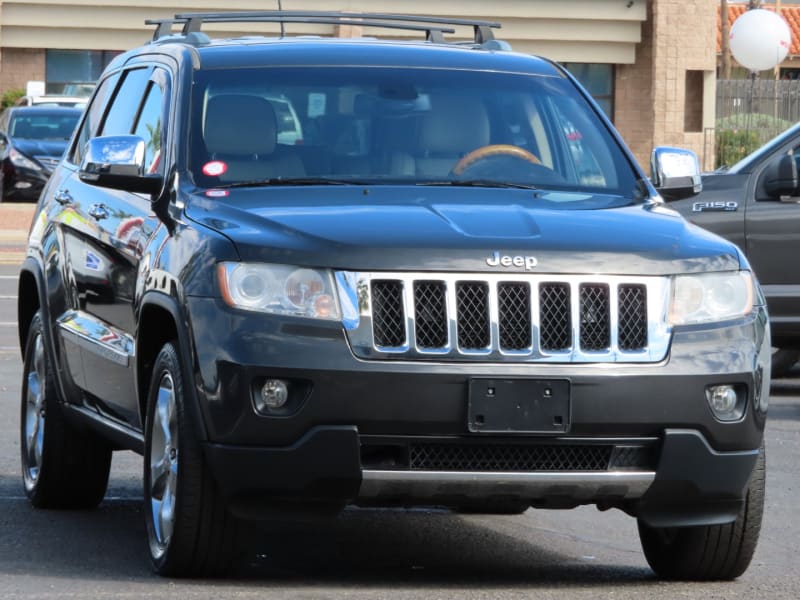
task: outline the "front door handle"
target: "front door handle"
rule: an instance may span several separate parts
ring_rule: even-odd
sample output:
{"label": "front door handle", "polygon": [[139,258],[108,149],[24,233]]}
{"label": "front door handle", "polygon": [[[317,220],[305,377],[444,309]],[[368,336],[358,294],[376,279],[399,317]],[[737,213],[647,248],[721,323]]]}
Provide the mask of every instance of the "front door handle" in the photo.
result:
{"label": "front door handle", "polygon": [[55,201],[61,205],[65,205],[73,203],[73,198],[67,189],[63,188],[56,192],[54,197]]}
{"label": "front door handle", "polygon": [[105,219],[109,216],[107,207],[102,204],[95,204],[89,209],[88,214],[96,220],[100,220]]}

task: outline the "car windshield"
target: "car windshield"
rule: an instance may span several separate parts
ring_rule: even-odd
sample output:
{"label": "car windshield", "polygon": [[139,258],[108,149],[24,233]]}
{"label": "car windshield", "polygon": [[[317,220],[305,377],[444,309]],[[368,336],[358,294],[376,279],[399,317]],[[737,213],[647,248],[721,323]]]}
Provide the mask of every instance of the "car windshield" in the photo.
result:
{"label": "car windshield", "polygon": [[9,132],[12,137],[23,139],[44,140],[68,140],[71,136],[81,115],[80,111],[54,112],[43,110],[30,111],[14,115],[11,119],[9,126]]}
{"label": "car windshield", "polygon": [[639,197],[637,174],[607,126],[569,80],[563,77],[440,69],[352,67],[273,68],[212,70],[197,73],[191,139],[191,170],[196,183],[204,187],[330,183],[477,186],[504,186],[573,192],[557,196],[563,200],[586,201],[587,195],[614,196],[630,203]]}

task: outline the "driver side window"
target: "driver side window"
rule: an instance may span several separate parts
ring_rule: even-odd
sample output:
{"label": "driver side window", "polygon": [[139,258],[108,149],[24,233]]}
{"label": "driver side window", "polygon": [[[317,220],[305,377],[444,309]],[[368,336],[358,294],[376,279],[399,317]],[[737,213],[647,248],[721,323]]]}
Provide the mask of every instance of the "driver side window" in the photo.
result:
{"label": "driver side window", "polygon": [[116,86],[119,79],[119,73],[115,73],[104,80],[100,83],[94,96],[86,111],[84,118],[74,144],[69,160],[72,164],[79,165],[81,164],[86,143],[97,134],[97,130],[105,112],[105,108],[108,104],[108,99]]}

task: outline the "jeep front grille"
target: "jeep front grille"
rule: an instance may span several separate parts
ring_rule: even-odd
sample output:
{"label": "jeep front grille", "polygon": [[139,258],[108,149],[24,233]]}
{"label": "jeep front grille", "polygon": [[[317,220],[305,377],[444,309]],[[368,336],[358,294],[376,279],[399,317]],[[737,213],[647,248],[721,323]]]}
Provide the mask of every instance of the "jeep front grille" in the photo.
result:
{"label": "jeep front grille", "polygon": [[481,360],[577,362],[649,362],[662,360],[666,354],[669,330],[666,323],[667,279],[659,277],[515,275],[475,274],[452,275],[437,274],[339,273],[340,296],[358,299],[358,316],[347,330],[354,352],[361,357],[383,358]]}

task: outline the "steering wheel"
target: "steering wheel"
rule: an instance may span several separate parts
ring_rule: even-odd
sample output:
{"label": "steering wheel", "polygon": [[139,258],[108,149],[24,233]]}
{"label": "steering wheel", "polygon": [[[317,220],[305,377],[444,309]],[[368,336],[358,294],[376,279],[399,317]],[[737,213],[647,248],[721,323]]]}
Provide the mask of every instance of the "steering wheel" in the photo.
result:
{"label": "steering wheel", "polygon": [[494,156],[503,155],[522,160],[538,165],[542,164],[539,158],[527,150],[518,146],[507,144],[493,144],[480,147],[470,152],[465,156],[459,160],[452,170],[453,175],[461,175],[471,166],[481,160]]}

